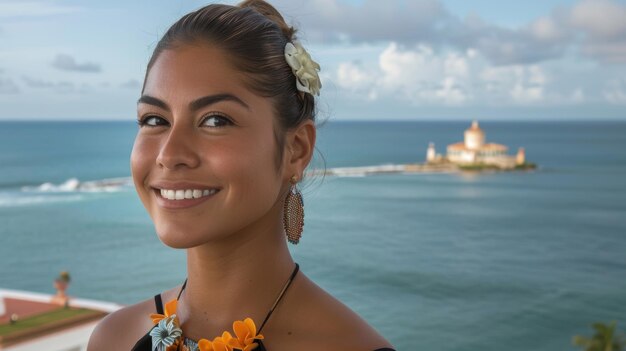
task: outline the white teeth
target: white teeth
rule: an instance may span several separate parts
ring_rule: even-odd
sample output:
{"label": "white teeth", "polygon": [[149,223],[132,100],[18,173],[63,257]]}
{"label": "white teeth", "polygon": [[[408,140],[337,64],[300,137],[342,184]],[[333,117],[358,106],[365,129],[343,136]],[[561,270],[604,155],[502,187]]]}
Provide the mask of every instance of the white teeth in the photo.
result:
{"label": "white teeth", "polygon": [[161,196],[169,200],[181,200],[186,199],[199,198],[205,196],[211,195],[217,192],[217,189],[205,190],[192,189],[182,190],[171,190],[161,189],[160,192]]}

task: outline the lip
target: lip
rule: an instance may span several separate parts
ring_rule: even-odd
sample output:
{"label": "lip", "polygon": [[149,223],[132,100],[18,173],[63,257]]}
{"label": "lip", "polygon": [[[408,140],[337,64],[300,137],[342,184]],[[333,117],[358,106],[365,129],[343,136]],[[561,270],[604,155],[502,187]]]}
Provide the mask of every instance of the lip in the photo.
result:
{"label": "lip", "polygon": [[[155,196],[159,206],[166,209],[183,209],[196,206],[210,199],[221,191],[221,187],[184,181],[174,181],[163,180],[159,181],[151,182],[150,186]],[[205,196],[198,198],[175,200],[170,200],[161,196],[160,191],[161,189],[174,190],[185,190],[189,189],[194,190],[208,190],[217,189],[217,192],[211,195]]]}

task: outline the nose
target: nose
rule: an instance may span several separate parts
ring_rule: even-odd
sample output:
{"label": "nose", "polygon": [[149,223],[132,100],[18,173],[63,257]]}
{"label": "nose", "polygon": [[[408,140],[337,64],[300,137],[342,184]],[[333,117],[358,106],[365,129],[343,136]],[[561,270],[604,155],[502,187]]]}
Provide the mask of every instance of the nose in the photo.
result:
{"label": "nose", "polygon": [[177,125],[173,125],[164,141],[161,145],[159,153],[156,159],[157,166],[172,170],[182,167],[194,168],[198,166],[200,162],[199,156],[196,151],[197,149],[194,145],[194,141],[192,128],[181,124]]}

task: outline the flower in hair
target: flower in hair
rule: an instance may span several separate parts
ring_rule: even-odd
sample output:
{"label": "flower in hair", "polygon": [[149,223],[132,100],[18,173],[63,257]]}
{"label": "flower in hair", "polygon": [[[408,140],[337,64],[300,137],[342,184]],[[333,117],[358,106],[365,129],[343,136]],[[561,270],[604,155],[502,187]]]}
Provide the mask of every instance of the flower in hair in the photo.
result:
{"label": "flower in hair", "polygon": [[285,58],[296,77],[296,84],[299,91],[310,93],[314,95],[318,95],[321,87],[321,82],[317,72],[320,68],[319,64],[312,60],[308,53],[299,42],[295,41],[296,42],[288,42],[285,47]]}

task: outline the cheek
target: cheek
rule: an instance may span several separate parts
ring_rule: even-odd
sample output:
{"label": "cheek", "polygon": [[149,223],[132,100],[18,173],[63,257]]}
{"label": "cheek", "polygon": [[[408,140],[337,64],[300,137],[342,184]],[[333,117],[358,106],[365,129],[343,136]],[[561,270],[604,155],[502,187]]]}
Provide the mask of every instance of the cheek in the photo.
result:
{"label": "cheek", "polygon": [[223,145],[223,150],[214,150],[223,157],[216,157],[214,160],[213,168],[223,171],[222,175],[227,182],[232,180],[239,184],[240,188],[237,192],[237,201],[242,201],[246,202],[264,195],[270,196],[275,190],[275,183],[281,182],[275,168],[275,149],[274,140],[269,138],[261,138],[257,134],[244,138],[245,143],[234,143],[227,145]]}
{"label": "cheek", "polygon": [[135,140],[131,154],[130,161],[131,175],[138,191],[143,186],[143,182],[149,171],[153,159],[153,155],[150,154],[150,150],[154,150],[144,138],[138,136]]}

